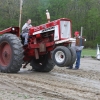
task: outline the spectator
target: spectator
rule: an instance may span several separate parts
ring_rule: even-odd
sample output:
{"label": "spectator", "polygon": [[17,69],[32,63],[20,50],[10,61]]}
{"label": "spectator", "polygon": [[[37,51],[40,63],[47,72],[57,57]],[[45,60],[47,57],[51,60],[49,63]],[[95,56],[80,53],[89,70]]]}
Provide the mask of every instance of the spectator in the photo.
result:
{"label": "spectator", "polygon": [[[80,45],[81,46],[77,45],[79,46],[76,45],[75,47],[76,53],[76,64],[74,69],[76,70],[79,69],[80,65],[80,63],[81,53],[84,46]],[[79,32],[77,31],[74,33],[76,39],[77,38],[82,38],[79,36]],[[68,68],[70,69],[74,68],[73,67],[73,65]]]}

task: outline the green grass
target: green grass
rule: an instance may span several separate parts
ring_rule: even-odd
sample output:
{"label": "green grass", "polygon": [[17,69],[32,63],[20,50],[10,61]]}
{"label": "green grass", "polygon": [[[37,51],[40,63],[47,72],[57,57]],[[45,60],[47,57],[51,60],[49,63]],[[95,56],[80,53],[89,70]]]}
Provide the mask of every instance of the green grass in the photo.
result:
{"label": "green grass", "polygon": [[81,56],[82,55],[83,56],[87,56],[96,57],[96,53],[97,53],[96,49],[83,49],[82,52]]}

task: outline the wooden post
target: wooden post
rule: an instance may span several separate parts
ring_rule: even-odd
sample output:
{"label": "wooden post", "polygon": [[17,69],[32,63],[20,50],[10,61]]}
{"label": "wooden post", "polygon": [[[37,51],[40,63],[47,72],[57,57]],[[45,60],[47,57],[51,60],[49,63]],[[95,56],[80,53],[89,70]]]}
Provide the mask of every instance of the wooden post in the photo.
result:
{"label": "wooden post", "polygon": [[21,23],[22,11],[23,0],[20,0],[20,11],[19,22],[19,28],[21,28]]}

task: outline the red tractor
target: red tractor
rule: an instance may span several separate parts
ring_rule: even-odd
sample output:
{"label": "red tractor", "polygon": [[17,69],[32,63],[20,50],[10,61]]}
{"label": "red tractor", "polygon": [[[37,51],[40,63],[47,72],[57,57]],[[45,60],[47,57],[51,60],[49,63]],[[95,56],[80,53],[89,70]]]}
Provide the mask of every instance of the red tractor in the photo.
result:
{"label": "red tractor", "polygon": [[4,30],[0,31],[0,67],[0,71],[6,73],[17,73],[20,69],[21,68],[23,63],[26,63],[26,65],[29,63],[35,71],[42,72],[48,72],[52,70],[54,68],[55,64],[58,66],[62,67],[66,67],[72,65],[75,61],[76,57],[76,53],[73,47],[71,47],[71,44],[76,41],[75,40],[74,38],[71,38],[71,22],[70,20],[65,18],[63,18],[38,26],[30,28],[29,33],[28,45],[26,46],[23,45],[24,39],[20,37],[19,31],[19,27],[11,27]]}

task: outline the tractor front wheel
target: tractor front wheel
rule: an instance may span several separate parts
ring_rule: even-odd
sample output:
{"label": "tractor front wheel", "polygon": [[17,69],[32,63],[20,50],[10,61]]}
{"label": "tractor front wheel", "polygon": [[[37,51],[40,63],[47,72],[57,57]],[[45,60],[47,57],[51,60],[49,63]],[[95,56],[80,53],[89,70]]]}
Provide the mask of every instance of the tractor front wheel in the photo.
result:
{"label": "tractor front wheel", "polygon": [[59,66],[60,67],[64,67],[70,63],[71,59],[71,54],[68,48],[64,46],[59,46],[55,48],[52,53],[52,58],[55,64]]}
{"label": "tractor front wheel", "polygon": [[76,52],[74,48],[72,47],[68,47],[69,51],[70,49],[71,55],[71,60],[69,64],[65,66],[69,66],[67,67],[72,66],[73,66],[73,65],[76,60]]}

